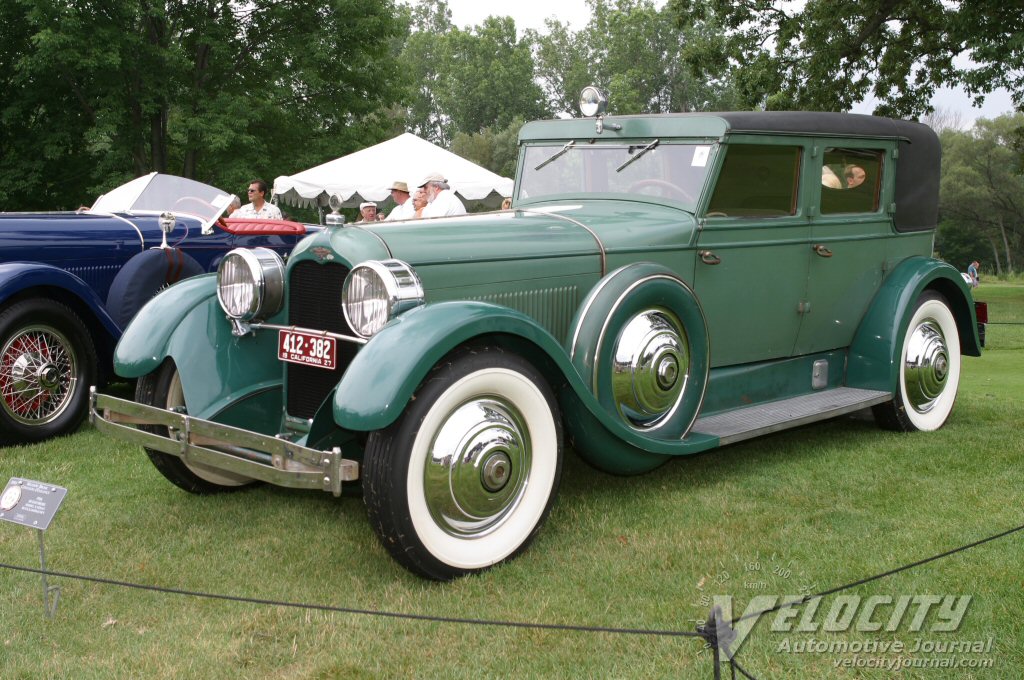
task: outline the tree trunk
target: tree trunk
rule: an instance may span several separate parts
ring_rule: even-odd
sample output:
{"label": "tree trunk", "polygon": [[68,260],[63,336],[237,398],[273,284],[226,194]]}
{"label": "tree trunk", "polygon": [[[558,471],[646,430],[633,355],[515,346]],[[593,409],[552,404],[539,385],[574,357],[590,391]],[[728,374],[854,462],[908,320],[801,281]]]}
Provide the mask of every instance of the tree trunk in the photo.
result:
{"label": "tree trunk", "polygon": [[997,276],[1002,276],[1002,269],[998,249],[995,240],[990,239],[990,244],[992,248],[993,256],[993,260],[995,267]]}
{"label": "tree trunk", "polygon": [[1011,256],[1011,251],[1005,227],[1002,216],[999,216],[999,226],[1006,255],[1006,261],[1008,274],[1012,275],[1014,271]]}

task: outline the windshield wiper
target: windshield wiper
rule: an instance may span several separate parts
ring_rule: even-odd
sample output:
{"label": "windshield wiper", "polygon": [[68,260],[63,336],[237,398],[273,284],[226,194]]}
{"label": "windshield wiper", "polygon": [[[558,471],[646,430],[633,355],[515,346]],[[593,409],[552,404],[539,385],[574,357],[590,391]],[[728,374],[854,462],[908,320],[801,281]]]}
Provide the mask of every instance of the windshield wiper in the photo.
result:
{"label": "windshield wiper", "polygon": [[558,151],[535,167],[535,171],[537,171],[554,161],[569,151],[575,144],[575,139],[567,143]]}
{"label": "windshield wiper", "polygon": [[656,139],[649,144],[638,151],[617,168],[616,167],[616,172],[620,172],[645,154],[659,145],[660,141]]}

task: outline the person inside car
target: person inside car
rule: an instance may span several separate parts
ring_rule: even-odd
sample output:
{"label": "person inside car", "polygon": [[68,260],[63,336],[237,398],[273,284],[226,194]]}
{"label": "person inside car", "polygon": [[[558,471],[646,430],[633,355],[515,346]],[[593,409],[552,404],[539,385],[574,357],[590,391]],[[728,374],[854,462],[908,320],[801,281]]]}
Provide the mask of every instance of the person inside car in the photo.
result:
{"label": "person inside car", "polygon": [[266,202],[265,197],[269,186],[261,179],[255,179],[250,182],[248,190],[248,196],[251,202],[241,207],[232,213],[230,217],[237,218],[264,219],[283,219],[281,211],[276,205]]}

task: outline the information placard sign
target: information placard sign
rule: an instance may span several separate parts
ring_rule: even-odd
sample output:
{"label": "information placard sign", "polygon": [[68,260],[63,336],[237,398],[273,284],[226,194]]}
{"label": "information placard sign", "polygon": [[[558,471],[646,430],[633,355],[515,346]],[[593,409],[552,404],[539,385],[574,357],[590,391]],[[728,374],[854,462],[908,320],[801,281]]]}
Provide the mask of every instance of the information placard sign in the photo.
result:
{"label": "information placard sign", "polygon": [[15,477],[10,480],[0,497],[0,520],[6,521],[41,530],[46,530],[67,493],[65,488],[46,483]]}

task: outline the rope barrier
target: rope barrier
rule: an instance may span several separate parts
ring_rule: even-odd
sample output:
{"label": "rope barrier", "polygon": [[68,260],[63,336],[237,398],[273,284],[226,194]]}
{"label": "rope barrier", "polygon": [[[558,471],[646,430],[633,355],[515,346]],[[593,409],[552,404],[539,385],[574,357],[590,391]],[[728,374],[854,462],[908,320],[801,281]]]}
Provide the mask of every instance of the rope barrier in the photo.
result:
{"label": "rope barrier", "polygon": [[702,636],[697,632],[674,630],[612,627],[508,621],[427,615],[346,607],[331,605],[294,602],[220,594],[141,584],[103,578],[0,563],[0,568],[10,570],[51,576],[147,591],[243,603],[285,607],[389,618],[442,623],[580,632],[606,633],[610,634],[697,638]]}
{"label": "rope barrier", "polygon": [[[802,606],[808,602],[903,572],[1011,535],[1024,530],[1024,524],[956,548],[871,576],[756,612],[733,618],[729,623],[722,620],[720,610],[716,607],[711,610],[707,625],[699,626],[696,631],[613,627],[464,618],[387,611],[229,595],[141,584],[99,577],[0,563],[0,569],[36,574],[154,592],[242,603],[334,612],[356,615],[439,623],[593,633],[703,639],[714,652],[713,669],[716,680],[721,677],[721,652],[726,651],[735,637],[733,626],[749,618],[754,618],[786,608]],[[750,680],[758,679],[738,663],[734,655],[726,655],[734,679],[737,672]]]}

